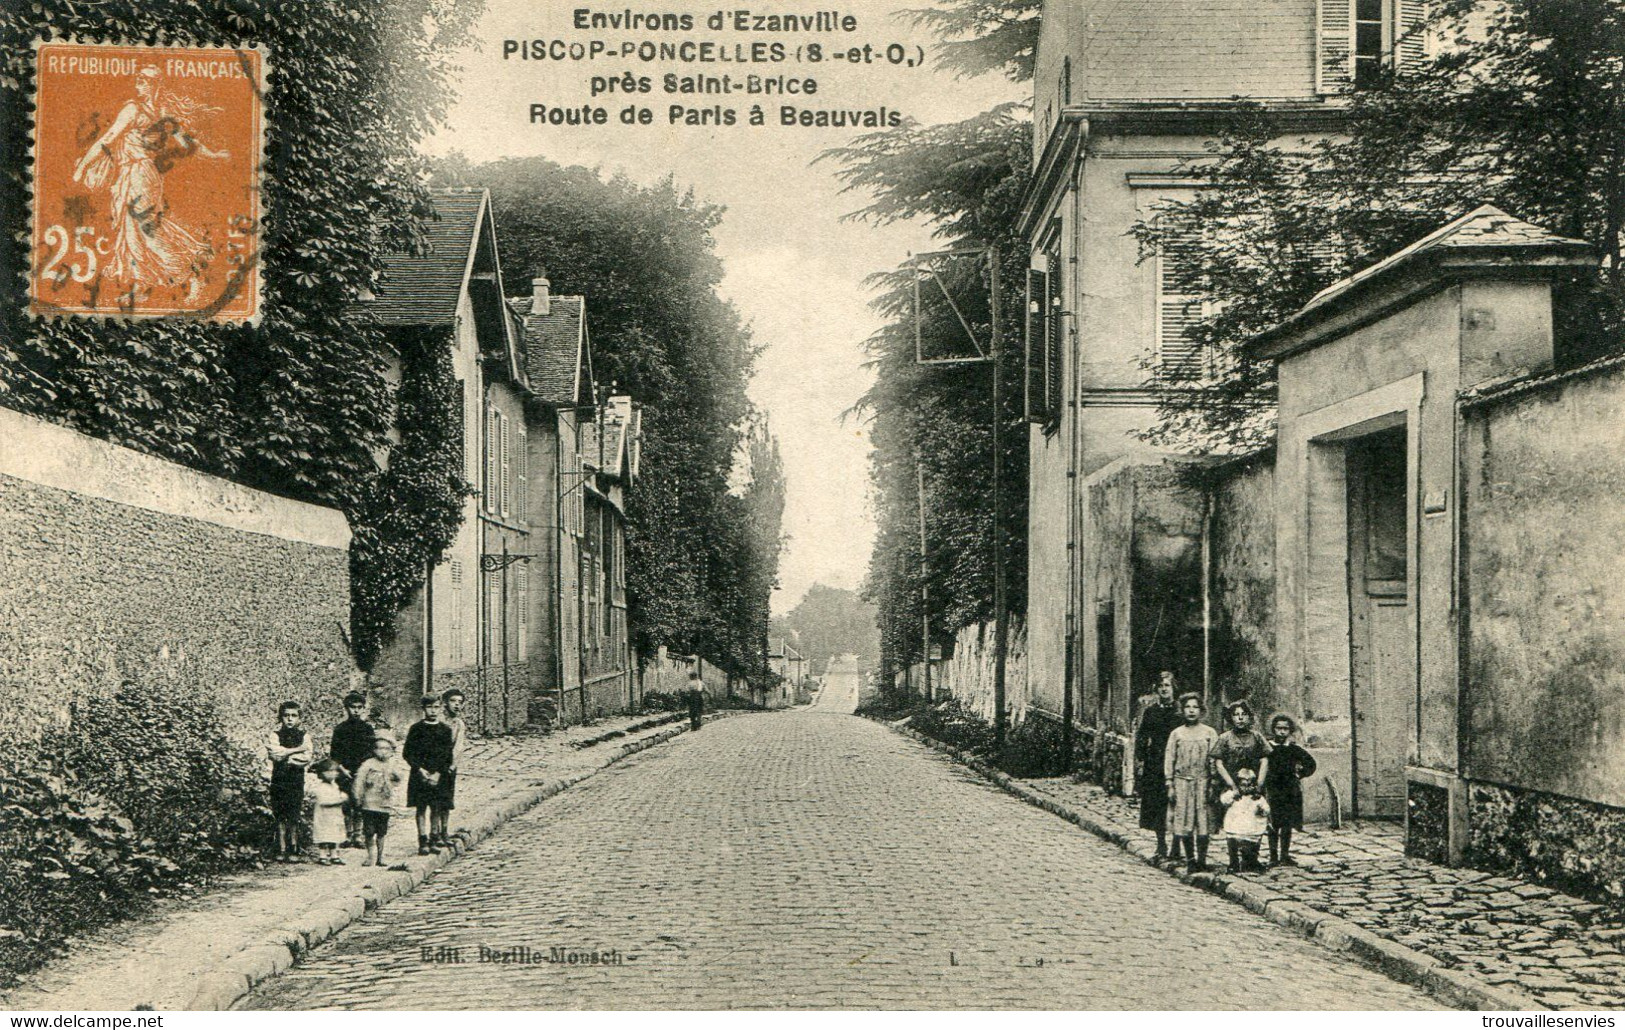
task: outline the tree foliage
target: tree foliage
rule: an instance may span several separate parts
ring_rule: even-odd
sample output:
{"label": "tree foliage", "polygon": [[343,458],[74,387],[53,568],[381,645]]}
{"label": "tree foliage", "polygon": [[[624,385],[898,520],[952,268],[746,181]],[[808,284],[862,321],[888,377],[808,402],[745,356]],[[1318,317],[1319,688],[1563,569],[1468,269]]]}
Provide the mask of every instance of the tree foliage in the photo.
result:
{"label": "tree foliage", "polygon": [[778,443],[763,424],[753,425],[744,443],[744,461],[749,480],[740,493],[726,497],[730,518],[714,527],[714,581],[720,588],[718,612],[721,624],[716,628],[723,641],[724,670],[751,680],[763,689],[771,685],[772,672],[767,663],[771,595],[777,586],[779,561],[785,541],[782,527],[786,493],[786,481]]}
{"label": "tree foliage", "polygon": [[[374,457],[392,423],[393,403],[384,375],[389,346],[380,330],[355,319],[350,306],[361,290],[374,287],[387,255],[417,246],[430,209],[417,144],[444,116],[448,54],[464,43],[482,4],[474,0],[404,0],[387,4],[356,4],[346,0],[248,4],[216,0],[107,0],[96,4],[0,4],[0,154],[27,154],[34,39],[49,37],[175,45],[263,44],[273,70],[266,93],[267,159],[261,172],[266,216],[258,237],[264,319],[254,328],[175,318],[120,322],[77,318],[33,321],[24,312],[27,224],[27,162],[13,159],[0,168],[0,404],[278,495],[341,507],[362,538],[379,528],[366,520],[379,469]],[[399,594],[402,584],[375,584],[377,594]]]}
{"label": "tree foliage", "polygon": [[669,178],[650,187],[537,158],[507,159],[475,165],[456,154],[439,165],[438,176],[448,184],[490,188],[503,265],[514,282],[546,274],[556,294],[585,296],[597,379],[633,396],[644,407],[642,475],[628,495],[628,584],[632,639],[640,654],[651,658],[660,646],[700,655],[721,668],[741,672],[740,632],[722,613],[740,614],[737,591],[761,572],[741,538],[725,530],[746,518],[728,483],[753,413],[744,391],[758,352],[736,310],[715,293],[723,271],[711,235],[724,210],[677,189]]}
{"label": "tree foliage", "polygon": [[[1004,548],[1002,556],[1011,611],[1024,611],[1026,591],[1027,428],[1022,413],[1023,351],[1019,330],[1028,261],[1025,244],[1013,231],[1029,176],[1032,127],[1023,107],[1005,104],[961,122],[930,126],[913,125],[864,136],[827,153],[849,191],[868,193],[870,201],[850,217],[881,224],[910,219],[925,220],[946,249],[996,248],[1001,257],[1001,371],[1005,386],[1002,409],[993,411],[990,368],[987,364],[922,366],[916,362],[915,271],[906,267],[871,277],[880,292],[873,304],[886,323],[867,343],[877,379],[853,411],[872,422],[871,466],[878,526],[864,597],[879,609],[882,654],[895,661],[916,661],[923,648],[921,615],[928,615],[937,638],[994,615],[993,426],[996,418],[1002,429]],[[1017,82],[1031,78],[1037,38],[1037,0],[945,0],[932,9],[908,12],[943,38],[940,63],[965,75],[1001,70]],[[920,351],[930,357],[975,355],[973,337],[985,352],[991,338],[991,265],[985,258],[943,261],[920,288]],[[923,553],[920,532],[922,510],[926,519]]]}
{"label": "tree foliage", "polygon": [[847,654],[857,654],[861,670],[874,670],[879,659],[878,611],[855,591],[814,584],[788,614],[773,621],[773,633],[786,637],[795,648],[813,664],[809,671],[815,675],[821,675],[832,657]]}
{"label": "tree foliage", "polygon": [[942,41],[935,47],[938,63],[964,77],[999,72],[1017,83],[1032,79],[1039,37],[1041,0],[954,0],[935,7],[909,10],[902,13],[915,23],[931,30]]}
{"label": "tree foliage", "polygon": [[1597,272],[1564,290],[1564,359],[1578,362],[1618,348],[1625,317],[1625,272],[1620,255],[1625,224],[1625,7],[1616,0],[1441,0],[1425,30],[1437,40],[1435,55],[1350,98],[1348,132],[1318,141],[1283,139],[1262,109],[1244,111],[1213,145],[1209,158],[1184,169],[1193,181],[1210,184],[1143,221],[1134,229],[1148,255],[1173,245],[1177,235],[1195,241],[1201,253],[1200,286],[1212,313],[1191,331],[1216,356],[1212,372],[1190,377],[1188,393],[1169,393],[1156,437],[1194,452],[1255,447],[1267,441],[1274,427],[1265,401],[1273,388],[1273,367],[1239,361],[1234,345],[1285,318],[1331,282],[1393,253],[1448,220],[1487,202],[1546,228],[1594,243],[1603,257]]}

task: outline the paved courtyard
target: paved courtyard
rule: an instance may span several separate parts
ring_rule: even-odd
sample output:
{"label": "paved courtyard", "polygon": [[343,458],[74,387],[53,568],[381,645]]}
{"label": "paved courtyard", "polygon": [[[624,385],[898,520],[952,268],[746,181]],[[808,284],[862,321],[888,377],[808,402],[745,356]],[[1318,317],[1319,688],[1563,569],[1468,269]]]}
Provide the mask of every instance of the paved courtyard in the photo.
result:
{"label": "paved courtyard", "polygon": [[997,791],[925,747],[848,713],[856,701],[856,677],[837,676],[812,708],[722,721],[633,758],[521,816],[414,894],[374,913],[245,1000],[245,1008],[1134,1008],[1403,1009],[1436,1007],[1427,996],[1304,941],[1223,900],[1182,884],[1055,818]]}

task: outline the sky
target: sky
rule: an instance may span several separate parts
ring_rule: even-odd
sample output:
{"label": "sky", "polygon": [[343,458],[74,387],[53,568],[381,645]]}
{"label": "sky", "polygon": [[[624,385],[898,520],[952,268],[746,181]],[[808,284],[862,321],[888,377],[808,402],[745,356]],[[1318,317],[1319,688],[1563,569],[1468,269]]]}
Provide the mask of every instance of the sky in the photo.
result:
{"label": "sky", "polygon": [[[830,50],[901,43],[915,59],[932,38],[891,13],[923,0],[778,0],[740,1],[726,10],[802,14],[832,10],[858,19],[854,33],[711,31],[705,21],[721,7],[682,0],[641,0],[632,11],[694,15],[693,31],[577,30],[573,24],[575,10],[622,16],[625,0],[590,6],[583,0],[491,0],[476,33],[478,49],[461,55],[460,95],[445,126],[427,145],[436,155],[458,149],[474,160],[534,155],[652,182],[670,174],[704,200],[727,206],[715,237],[726,274],[719,291],[750,321],[762,352],[749,394],[780,439],[787,480],[786,535],[774,612],[788,612],[814,582],[849,589],[861,585],[875,531],[868,486],[869,441],[866,426],[843,415],[870,385],[861,343],[878,327],[863,279],[933,246],[927,227],[911,223],[880,228],[842,218],[867,203],[866,195],[842,192],[831,162],[812,164],[820,153],[857,135],[849,128],[781,127],[777,115],[782,102],[810,110],[865,110],[885,106],[926,124],[958,120],[1020,95],[1020,88],[994,76],[961,81],[931,68],[840,62],[767,64],[644,62],[616,57],[581,62],[504,58],[504,41],[715,42],[723,45],[784,42],[790,49],[816,42]],[[662,78],[666,74],[814,77],[817,96],[668,96]],[[673,101],[697,108],[720,102],[744,117],[754,102],[772,117],[765,128],[667,125],[668,107]],[[609,125],[532,125],[532,104],[564,109],[600,105],[610,117]],[[648,95],[590,95],[590,78],[628,73],[653,79]],[[622,125],[617,115],[630,102],[653,109],[654,125]]]}

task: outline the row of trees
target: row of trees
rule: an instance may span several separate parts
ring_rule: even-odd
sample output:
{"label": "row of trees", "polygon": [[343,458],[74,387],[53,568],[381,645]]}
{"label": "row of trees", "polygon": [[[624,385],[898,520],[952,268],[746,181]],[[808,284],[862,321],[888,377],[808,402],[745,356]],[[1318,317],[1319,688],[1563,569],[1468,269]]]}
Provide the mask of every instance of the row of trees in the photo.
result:
{"label": "row of trees", "polygon": [[723,272],[711,234],[724,212],[667,180],[648,186],[534,156],[474,164],[456,154],[438,164],[437,178],[448,185],[483,186],[491,191],[503,266],[515,275],[548,275],[556,294],[586,296],[596,375],[643,404],[643,475],[628,495],[628,584],[633,644],[646,657],[663,645],[675,652],[694,653],[734,676],[764,680],[769,597],[776,583],[784,501],[784,477],[778,447],[744,393],[758,350],[736,310],[715,293]]}
{"label": "row of trees", "polygon": [[[871,459],[878,531],[863,595],[878,610],[882,668],[918,661],[924,648],[922,619],[929,618],[933,642],[944,642],[959,628],[994,617],[993,489],[994,422],[1002,429],[1002,509],[1006,530],[1002,554],[1010,611],[1024,611],[1026,594],[1027,433],[1023,413],[1026,246],[1014,229],[1029,175],[1033,128],[1026,107],[1008,103],[961,122],[931,126],[913,125],[865,136],[829,153],[848,189],[866,191],[872,200],[851,217],[877,223],[922,218],[945,249],[997,253],[1000,259],[999,336],[1005,392],[1000,410],[993,408],[989,365],[922,364],[916,359],[973,355],[991,343],[991,261],[984,257],[932,262],[934,275],[909,265],[871,278],[880,291],[873,305],[886,322],[866,344],[877,377],[852,414],[871,420],[874,449]],[[953,0],[912,15],[945,40],[938,59],[963,75],[1000,73],[1016,81],[1030,81],[1036,49],[1038,0]]]}

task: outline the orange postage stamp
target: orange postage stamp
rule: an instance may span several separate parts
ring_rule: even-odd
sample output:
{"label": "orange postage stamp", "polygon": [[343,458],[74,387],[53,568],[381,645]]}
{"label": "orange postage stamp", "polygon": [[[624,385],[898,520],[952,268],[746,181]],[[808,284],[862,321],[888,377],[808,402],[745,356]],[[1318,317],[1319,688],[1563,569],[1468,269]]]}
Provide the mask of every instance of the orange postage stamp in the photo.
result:
{"label": "orange postage stamp", "polygon": [[263,200],[260,187],[266,69],[263,51],[253,48],[141,46],[45,42],[37,43],[29,308],[35,316],[170,317],[256,323],[260,313],[259,245]]}

